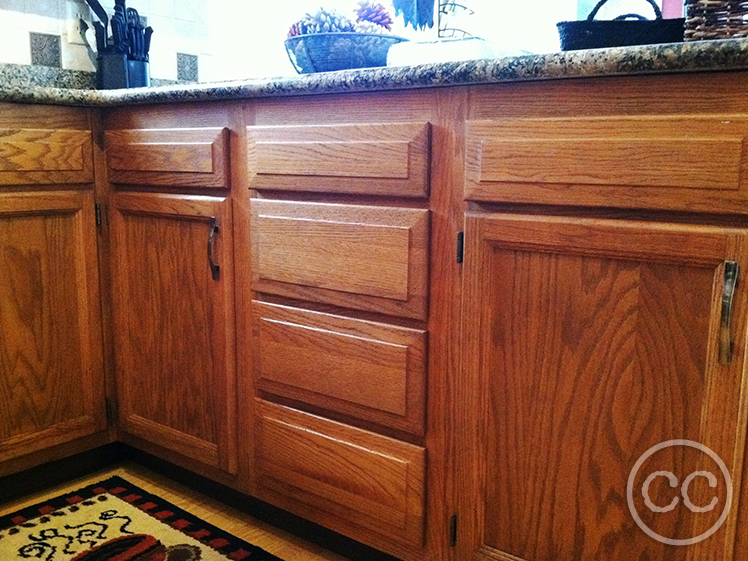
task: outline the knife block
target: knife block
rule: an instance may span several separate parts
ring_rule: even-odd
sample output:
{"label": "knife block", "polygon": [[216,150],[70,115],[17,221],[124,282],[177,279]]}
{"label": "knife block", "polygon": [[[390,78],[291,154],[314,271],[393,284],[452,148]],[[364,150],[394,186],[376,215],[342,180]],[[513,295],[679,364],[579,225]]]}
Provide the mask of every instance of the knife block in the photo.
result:
{"label": "knife block", "polygon": [[97,89],[118,89],[123,88],[146,87],[150,86],[149,62],[128,60],[126,54],[118,53],[103,53],[98,56],[97,61]]}
{"label": "knife block", "polygon": [[127,60],[128,68],[128,88],[142,87],[146,87],[150,86],[149,63],[145,61],[133,60]]}
{"label": "knife block", "polygon": [[97,89],[116,89],[128,87],[128,66],[127,55],[120,53],[104,53],[98,55],[97,62]]}

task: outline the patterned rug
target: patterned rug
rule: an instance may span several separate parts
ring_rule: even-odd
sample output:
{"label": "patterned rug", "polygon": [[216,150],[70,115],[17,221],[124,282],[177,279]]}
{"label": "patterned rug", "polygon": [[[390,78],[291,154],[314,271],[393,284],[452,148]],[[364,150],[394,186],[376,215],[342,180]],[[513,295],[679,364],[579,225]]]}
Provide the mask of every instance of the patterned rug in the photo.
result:
{"label": "patterned rug", "polygon": [[281,561],[279,558],[224,531],[207,523],[157,496],[147,492],[117,476],[73,492],[65,494],[0,518],[0,560],[81,561],[219,561]]}

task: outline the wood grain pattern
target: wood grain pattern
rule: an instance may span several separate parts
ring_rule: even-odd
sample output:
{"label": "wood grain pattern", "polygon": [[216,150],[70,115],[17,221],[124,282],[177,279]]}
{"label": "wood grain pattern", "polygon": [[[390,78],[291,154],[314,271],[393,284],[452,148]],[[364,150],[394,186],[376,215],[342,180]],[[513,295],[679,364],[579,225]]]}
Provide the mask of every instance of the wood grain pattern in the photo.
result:
{"label": "wood grain pattern", "polygon": [[582,77],[575,79],[530,81],[468,87],[470,98],[468,120],[508,118],[632,116],[744,114],[747,108],[745,83],[748,72],[744,71],[719,71],[670,74],[625,75],[601,77]]}
{"label": "wood grain pattern", "polygon": [[[464,183],[465,131],[465,119],[468,108],[468,90],[458,88],[438,88],[434,93],[435,114],[433,118],[431,193],[430,202],[432,228],[431,245],[429,317],[428,323],[429,345],[426,446],[429,458],[427,469],[426,553],[423,559],[454,559],[455,548],[450,544],[451,517],[458,514],[456,498],[470,477],[456,477],[455,462],[459,450],[455,430],[455,398],[461,382],[462,334],[460,327],[462,307],[463,264],[457,263],[455,256],[457,232],[465,228],[461,187]],[[469,528],[458,519],[456,537],[459,541]]]}
{"label": "wood grain pattern", "polygon": [[247,127],[250,186],[255,189],[266,189],[385,195],[413,197],[424,197],[428,195],[429,150],[429,123],[368,123],[366,124],[281,126],[267,127]]}
{"label": "wood grain pattern", "polygon": [[0,194],[0,367],[0,462],[77,439],[106,429],[101,319],[92,193],[60,191],[58,192]]}
{"label": "wood grain pattern", "polygon": [[425,450],[419,447],[267,402],[257,401],[257,412],[260,429],[258,433],[257,463],[263,487],[291,498],[300,506],[296,511],[311,509],[328,527],[344,530],[355,538],[355,526],[361,526],[385,534],[390,538],[413,546],[423,544],[423,517]]}
{"label": "wood grain pattern", "polygon": [[[111,218],[114,297],[114,325],[120,425],[122,430],[231,473],[237,470],[236,443],[236,398],[232,254],[232,233],[230,207],[224,198],[156,194],[134,194],[118,193],[112,200]],[[212,278],[206,250],[210,217],[216,217],[220,228],[215,252],[222,272],[218,281]]]}
{"label": "wood grain pattern", "polygon": [[465,195],[467,199],[521,202],[550,202],[554,194],[563,191],[567,204],[596,204],[604,196],[610,204],[638,207],[659,207],[665,199],[669,208],[689,209],[698,204],[705,205],[714,198],[712,191],[729,200],[746,203],[748,188],[744,182],[748,164],[744,148],[748,122],[742,116],[677,116],[518,119],[475,121],[468,123],[467,140],[467,179]]}
{"label": "wood grain pattern", "polygon": [[109,180],[116,184],[154,185],[168,187],[204,187],[229,188],[229,133],[226,127],[201,128],[112,130],[106,132],[106,150]]}
{"label": "wood grain pattern", "polygon": [[261,390],[416,434],[423,434],[425,413],[426,349],[426,335],[423,331],[255,301],[253,305],[256,354],[255,374]]}
{"label": "wood grain pattern", "polygon": [[379,311],[419,318],[426,317],[428,248],[428,211],[419,209],[290,202],[252,199],[253,288],[258,291],[305,298],[324,302],[337,303],[359,309]]}
{"label": "wood grain pattern", "polygon": [[[632,559],[632,554],[650,559],[732,559],[737,508],[711,540],[683,548],[661,544],[640,531],[628,511],[625,492],[628,476],[637,459],[651,446],[672,439],[689,439],[709,446],[727,463],[733,481],[741,475],[746,415],[740,396],[744,386],[745,317],[734,327],[735,340],[741,342],[731,365],[719,365],[716,360],[724,259],[744,261],[747,247],[746,231],[703,227],[472,213],[467,221],[465,351],[464,391],[459,399],[466,423],[460,429],[461,464],[457,470],[477,475],[471,497],[461,497],[466,524],[479,529],[458,546],[458,558],[547,560]],[[642,498],[636,498],[637,510],[657,532],[680,540],[700,534],[717,518],[699,519],[682,507],[666,517],[646,516]],[[647,465],[636,486],[654,469],[672,469],[683,476],[705,466],[704,457],[673,447]],[[722,505],[727,497],[725,485],[715,491],[701,490],[701,498],[717,495]],[[640,236],[650,236],[661,249],[639,247]],[[669,503],[668,487],[661,487],[654,503]],[[554,238],[545,236],[545,223],[553,224]],[[618,229],[617,241],[605,230]],[[736,305],[747,305],[745,291]],[[588,250],[599,242],[598,252]]]}
{"label": "wood grain pattern", "polygon": [[93,181],[91,130],[23,129],[4,129],[0,130],[0,185],[87,183]]}

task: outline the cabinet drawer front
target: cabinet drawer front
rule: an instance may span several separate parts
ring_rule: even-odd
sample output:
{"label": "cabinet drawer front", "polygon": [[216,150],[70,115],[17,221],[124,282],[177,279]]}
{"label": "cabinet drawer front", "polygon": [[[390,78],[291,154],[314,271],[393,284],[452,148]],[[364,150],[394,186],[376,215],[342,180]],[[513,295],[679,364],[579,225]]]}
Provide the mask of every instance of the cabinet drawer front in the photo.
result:
{"label": "cabinet drawer front", "polygon": [[417,197],[426,197],[428,193],[429,149],[429,123],[398,123],[304,126],[272,126],[248,127],[250,186],[257,189],[274,189],[298,191],[315,191]]}
{"label": "cabinet drawer front", "polygon": [[424,389],[426,369],[426,331],[412,329],[255,301],[253,305],[258,384],[261,390],[416,434],[424,434]]}
{"label": "cabinet drawer front", "polygon": [[416,209],[271,201],[252,199],[253,281],[254,290],[417,318],[425,318],[426,308],[428,245],[428,210]]}
{"label": "cabinet drawer front", "polygon": [[280,502],[282,506],[338,531],[360,538],[355,529],[362,528],[410,545],[421,544],[423,540],[425,449],[420,447],[292,409],[258,400],[259,424],[257,462],[261,492],[273,502]]}
{"label": "cabinet drawer front", "polygon": [[134,129],[106,131],[106,148],[109,179],[112,183],[183,187],[204,187],[227,188],[229,184],[229,134],[226,128],[196,128],[192,129]]}
{"label": "cabinet drawer front", "polygon": [[467,130],[467,167],[466,198],[474,200],[593,205],[715,211],[719,205],[724,210],[745,209],[748,204],[748,186],[744,178],[748,163],[744,144],[748,131],[748,119],[724,117],[633,117],[522,119],[469,122]]}
{"label": "cabinet drawer front", "polygon": [[0,129],[0,185],[87,183],[93,182],[92,148],[91,132],[87,130],[19,129]]}

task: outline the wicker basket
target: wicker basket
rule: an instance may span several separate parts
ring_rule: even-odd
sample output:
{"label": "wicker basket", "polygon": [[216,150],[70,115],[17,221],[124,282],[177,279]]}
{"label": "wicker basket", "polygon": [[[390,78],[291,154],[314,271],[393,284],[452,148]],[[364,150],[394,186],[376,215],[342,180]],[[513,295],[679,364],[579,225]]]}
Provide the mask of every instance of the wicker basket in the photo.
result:
{"label": "wicker basket", "polygon": [[687,10],[685,40],[690,41],[744,37],[748,37],[748,0],[685,0]]}

